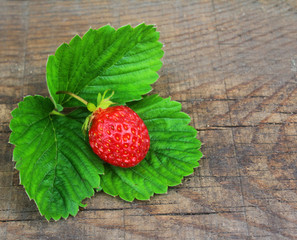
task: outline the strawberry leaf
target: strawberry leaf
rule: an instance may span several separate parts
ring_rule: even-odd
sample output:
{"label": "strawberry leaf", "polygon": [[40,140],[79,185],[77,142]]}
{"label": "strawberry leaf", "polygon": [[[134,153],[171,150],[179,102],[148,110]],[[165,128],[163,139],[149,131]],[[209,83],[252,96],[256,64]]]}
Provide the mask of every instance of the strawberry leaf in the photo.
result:
{"label": "strawberry leaf", "polygon": [[[48,220],[52,218],[56,220],[77,214],[79,206],[83,207],[82,200],[93,195],[95,191],[103,191],[113,196],[118,196],[125,200],[130,201],[135,199],[146,200],[156,193],[161,194],[167,192],[168,187],[180,184],[184,176],[192,174],[202,154],[199,150],[201,143],[196,137],[197,131],[189,125],[190,117],[181,111],[181,104],[155,95],[140,98],[151,90],[151,86],[158,78],[157,72],[162,66],[161,59],[163,55],[162,44],[158,41],[159,35],[154,26],[142,24],[134,28],[129,25],[122,27],[117,30],[108,25],[96,30],[91,28],[83,37],[75,36],[68,44],[64,43],[56,50],[55,55],[48,57],[47,68],[47,84],[51,99],[40,96],[27,96],[12,113],[10,142],[15,145],[13,158],[20,173],[20,180],[30,198],[35,201],[41,214],[45,216]],[[64,93],[71,92],[92,103],[102,99],[97,94],[106,90],[111,90],[115,92],[112,101],[122,105],[126,103],[144,120],[149,132],[151,145],[148,154],[140,164],[131,168],[120,168],[102,162],[98,156],[94,154],[89,144],[82,135],[81,128],[86,117],[90,114],[86,108],[79,108],[66,116],[56,111],[62,111],[64,107],[75,107],[82,106],[80,102]]]}
{"label": "strawberry leaf", "polygon": [[55,55],[49,56],[47,64],[47,84],[51,96],[57,109],[61,111],[61,106],[66,107],[82,106],[78,101],[64,94],[56,95],[56,91],[69,91],[83,98],[89,102],[97,103],[96,102],[98,92],[104,92],[104,90],[112,89],[115,93],[112,100],[120,104],[135,100],[140,100],[142,95],[148,93],[151,89],[150,85],[158,79],[157,71],[161,68],[162,64],[160,60],[163,55],[162,44],[158,41],[159,34],[153,25],[149,25],[141,24],[134,28],[129,25],[122,27],[117,30],[108,25],[96,30],[91,28],[82,38],[77,35],[71,40],[69,44],[63,43],[57,50]]}
{"label": "strawberry leaf", "polygon": [[193,127],[189,126],[190,118],[187,114],[180,112],[181,108],[181,104],[177,102],[162,98],[156,95],[143,97],[145,98],[140,101],[128,104],[144,121],[148,129],[151,141],[150,149],[145,159],[137,166],[130,168],[124,168],[116,167],[105,163],[105,173],[101,177],[101,184],[103,191],[113,196],[118,196],[125,200],[130,201],[135,199],[142,200],[147,200],[155,193],[159,194],[166,193],[169,186],[174,186],[180,184],[183,177],[193,173],[193,169],[199,165],[198,160],[203,156],[199,150],[201,143],[196,137],[197,132]]}
{"label": "strawberry leaf", "polygon": [[24,99],[12,113],[13,119],[11,120],[10,127],[12,131],[10,138],[10,142],[16,146],[13,153],[13,158],[16,163],[16,169],[20,171],[20,180],[30,198],[35,200],[41,214],[45,216],[48,220],[52,218],[56,221],[62,217],[66,218],[70,215],[76,215],[80,206],[84,206],[81,202],[84,198],[91,197],[94,193],[94,188],[99,188],[100,180],[99,174],[103,174],[103,166],[84,139],[81,132],[81,123],[74,119],[67,117],[52,115],[51,113],[54,108],[53,104],[49,98],[45,98],[41,96],[29,96]]}

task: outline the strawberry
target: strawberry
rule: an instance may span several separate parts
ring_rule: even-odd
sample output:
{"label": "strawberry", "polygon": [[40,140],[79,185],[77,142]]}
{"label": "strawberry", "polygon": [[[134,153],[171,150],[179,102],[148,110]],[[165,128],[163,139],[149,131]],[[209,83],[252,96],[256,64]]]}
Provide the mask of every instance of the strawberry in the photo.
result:
{"label": "strawberry", "polygon": [[109,106],[115,103],[109,101],[113,94],[107,98],[105,98],[107,91],[103,94],[102,98],[100,93],[98,94],[97,107],[92,103],[89,103],[73,93],[62,91],[56,93],[59,94],[68,94],[85,104],[92,113],[91,115],[87,117],[83,126],[83,131],[89,130],[88,136],[90,145],[95,154],[97,154],[102,160],[115,166],[126,168],[132,167],[136,165],[145,158],[150,146],[150,140],[148,131],[142,119],[130,108],[126,106]]}
{"label": "strawberry", "polygon": [[103,109],[100,108],[93,113],[93,118],[89,132],[89,143],[95,153],[103,160],[115,166],[118,166],[126,168],[136,166],[146,155],[150,146],[150,140],[148,131],[143,121],[133,110],[126,106],[114,106]]}

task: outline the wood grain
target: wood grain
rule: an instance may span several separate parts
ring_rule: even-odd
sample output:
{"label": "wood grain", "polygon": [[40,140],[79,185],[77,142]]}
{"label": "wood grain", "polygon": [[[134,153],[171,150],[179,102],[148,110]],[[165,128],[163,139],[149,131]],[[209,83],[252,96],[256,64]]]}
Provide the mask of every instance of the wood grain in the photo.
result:
{"label": "wood grain", "polygon": [[[0,187],[0,239],[290,239],[297,239],[297,44],[297,1],[274,0],[252,1],[237,0],[232,1],[214,0],[192,1],[94,1],[2,1],[0,11],[0,128],[1,132]],[[117,28],[126,24],[136,25],[142,22],[156,24],[161,34],[161,40],[165,45],[164,67],[159,71],[160,79],[154,86],[153,92],[165,97],[169,96],[183,104],[183,110],[192,117],[192,125],[198,129],[198,138],[202,140],[204,157],[199,168],[180,185],[169,189],[168,194],[155,196],[149,201],[137,201],[129,203],[98,192],[94,198],[85,201],[89,206],[74,217],[56,222],[47,222],[39,213],[34,202],[29,200],[20,182],[12,160],[12,146],[8,144],[10,112],[24,96],[37,94],[46,95],[45,70],[47,57],[63,42],[68,42],[76,34],[82,35],[91,27],[98,28],[108,23]]]}

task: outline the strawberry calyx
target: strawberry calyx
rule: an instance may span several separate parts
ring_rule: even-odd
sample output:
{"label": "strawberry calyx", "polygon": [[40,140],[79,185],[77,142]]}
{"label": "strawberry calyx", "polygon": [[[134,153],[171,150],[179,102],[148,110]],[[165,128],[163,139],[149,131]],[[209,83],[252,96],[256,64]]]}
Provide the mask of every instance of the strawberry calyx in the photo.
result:
{"label": "strawberry calyx", "polygon": [[101,97],[101,93],[98,94],[97,99],[97,109],[96,107],[95,111],[99,109],[99,108],[103,109],[107,109],[110,105],[115,104],[114,102],[110,101],[111,97],[114,95],[114,91],[112,91],[111,95],[109,97],[105,97],[108,92],[108,90],[106,90]]}
{"label": "strawberry calyx", "polygon": [[59,91],[55,93],[58,94],[65,94],[69,95],[84,104],[91,113],[85,120],[83,125],[82,128],[84,134],[85,136],[90,128],[91,123],[94,117],[94,115],[93,113],[97,111],[99,109],[107,109],[110,105],[115,104],[115,103],[110,100],[113,95],[114,95],[114,91],[112,91],[111,95],[107,97],[106,98],[106,94],[110,91],[109,90],[105,90],[103,94],[103,96],[100,92],[97,97],[97,106],[93,103],[87,102],[86,100],[71,92],[65,91]]}

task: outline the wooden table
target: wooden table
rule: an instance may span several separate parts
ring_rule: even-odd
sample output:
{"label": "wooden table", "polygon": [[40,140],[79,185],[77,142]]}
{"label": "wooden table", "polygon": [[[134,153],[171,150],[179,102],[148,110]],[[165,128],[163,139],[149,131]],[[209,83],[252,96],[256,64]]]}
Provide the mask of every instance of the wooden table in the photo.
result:
{"label": "wooden table", "polygon": [[[258,1],[235,0],[171,1],[68,1],[2,1],[0,5],[0,94],[1,98],[0,187],[0,239],[290,239],[297,239],[297,111],[297,4],[295,0],[287,1],[268,0]],[[192,125],[198,129],[198,137],[204,143],[202,150],[205,156],[201,161],[201,166],[179,186],[170,188],[167,195],[156,195],[149,201],[137,201],[130,203],[99,192],[91,199],[86,200],[88,207],[76,216],[65,220],[47,222],[39,213],[34,202],[29,200],[19,181],[18,173],[14,168],[12,157],[13,146],[8,144],[10,113],[26,95],[47,95],[45,76],[47,58],[63,42],[68,42],[76,34],[82,35],[91,27],[98,28],[108,23],[117,28],[128,23],[134,26],[142,22],[156,25],[161,34],[160,40],[165,44],[164,66],[159,72],[160,78],[154,86],[154,92],[164,97],[170,96],[183,104],[183,110],[192,117]]]}

